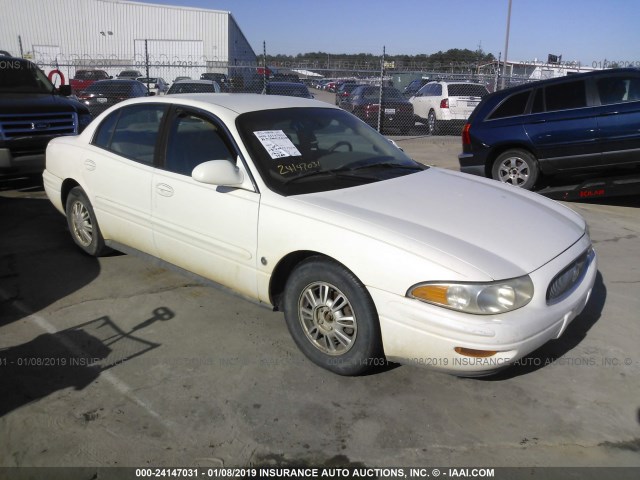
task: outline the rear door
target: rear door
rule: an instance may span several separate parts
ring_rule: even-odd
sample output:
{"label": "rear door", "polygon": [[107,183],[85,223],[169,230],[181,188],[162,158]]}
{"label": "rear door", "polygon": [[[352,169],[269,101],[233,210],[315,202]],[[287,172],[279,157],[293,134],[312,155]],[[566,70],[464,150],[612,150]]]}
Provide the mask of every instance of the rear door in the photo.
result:
{"label": "rear door", "polygon": [[589,105],[586,80],[581,79],[539,87],[535,92],[531,114],[524,117],[524,128],[536,151],[542,171],[548,173],[577,170],[599,164],[601,157],[601,151],[598,136],[598,129],[594,107]]}
{"label": "rear door", "polygon": [[160,127],[168,105],[143,103],[127,106],[112,113],[105,118],[97,129],[90,148],[84,158],[84,186],[93,206],[104,237],[124,244],[155,256],[155,251],[151,226],[151,184],[154,168],[154,163]]}
{"label": "rear door", "polygon": [[595,79],[596,89],[598,93],[600,106],[596,108],[597,121],[599,132],[599,141],[602,152],[602,166],[631,166],[640,164],[640,74],[634,73],[623,73],[605,76]]}
{"label": "rear door", "polygon": [[460,84],[454,83],[448,85],[448,94],[449,108],[453,119],[467,119],[484,96],[488,94],[488,90],[483,85],[468,83]]}

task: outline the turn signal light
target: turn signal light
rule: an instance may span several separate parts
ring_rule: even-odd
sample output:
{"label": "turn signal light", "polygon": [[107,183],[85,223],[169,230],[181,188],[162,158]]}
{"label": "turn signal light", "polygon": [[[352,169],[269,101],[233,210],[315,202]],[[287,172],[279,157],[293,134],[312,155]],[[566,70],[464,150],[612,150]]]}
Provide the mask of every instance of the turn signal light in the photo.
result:
{"label": "turn signal light", "polygon": [[491,357],[498,353],[497,351],[481,350],[472,349],[461,347],[455,347],[454,349],[458,354],[470,357],[483,358]]}

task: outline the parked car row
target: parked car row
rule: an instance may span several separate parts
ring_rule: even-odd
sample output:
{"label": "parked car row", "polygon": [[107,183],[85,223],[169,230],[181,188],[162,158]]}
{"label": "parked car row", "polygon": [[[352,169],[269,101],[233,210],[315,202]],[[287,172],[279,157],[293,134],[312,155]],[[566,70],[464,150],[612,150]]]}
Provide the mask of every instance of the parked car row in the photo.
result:
{"label": "parked car row", "polygon": [[347,79],[322,79],[313,81],[312,85],[314,88],[332,93],[336,93],[341,86],[345,84],[357,84],[358,82],[356,79],[351,78]]}

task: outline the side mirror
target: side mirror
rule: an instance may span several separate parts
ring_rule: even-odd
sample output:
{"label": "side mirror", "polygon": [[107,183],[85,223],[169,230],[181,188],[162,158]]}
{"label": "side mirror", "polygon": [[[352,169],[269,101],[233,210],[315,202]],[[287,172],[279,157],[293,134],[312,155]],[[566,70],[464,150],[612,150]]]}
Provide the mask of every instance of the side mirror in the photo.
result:
{"label": "side mirror", "polygon": [[63,96],[70,96],[72,93],[72,89],[70,85],[60,85],[62,86],[58,87],[58,93]]}
{"label": "side mirror", "polygon": [[225,186],[240,186],[243,182],[244,176],[237,166],[228,160],[213,160],[202,163],[195,167],[192,173],[192,178],[199,182],[207,184]]}
{"label": "side mirror", "polygon": [[113,76],[110,76],[107,78],[112,79],[113,79]]}

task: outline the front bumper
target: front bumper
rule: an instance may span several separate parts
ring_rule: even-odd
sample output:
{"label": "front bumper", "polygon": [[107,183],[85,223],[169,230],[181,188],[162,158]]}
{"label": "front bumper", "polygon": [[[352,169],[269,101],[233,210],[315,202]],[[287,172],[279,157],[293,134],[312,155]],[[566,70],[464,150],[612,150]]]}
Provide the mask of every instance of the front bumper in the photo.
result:
{"label": "front bumper", "polygon": [[[590,297],[597,273],[596,255],[593,251],[589,258],[589,264],[582,278],[559,302],[549,305],[546,300],[547,287],[555,276],[590,247],[590,239],[585,235],[576,244],[542,267],[530,274],[534,287],[534,296],[529,304],[519,309],[499,315],[473,315],[446,309],[377,289],[369,288],[379,314],[384,351],[389,361],[426,367],[448,373],[466,376],[483,376],[496,372],[524,357],[549,341],[560,337],[570,323],[585,307]],[[477,350],[489,350],[499,352],[492,356],[481,358],[461,355],[455,351],[456,347]]]}
{"label": "front bumper", "polygon": [[35,152],[18,156],[13,155],[10,149],[6,148],[0,148],[0,172],[38,173],[43,171],[45,164],[45,155],[44,150],[41,152]]}

